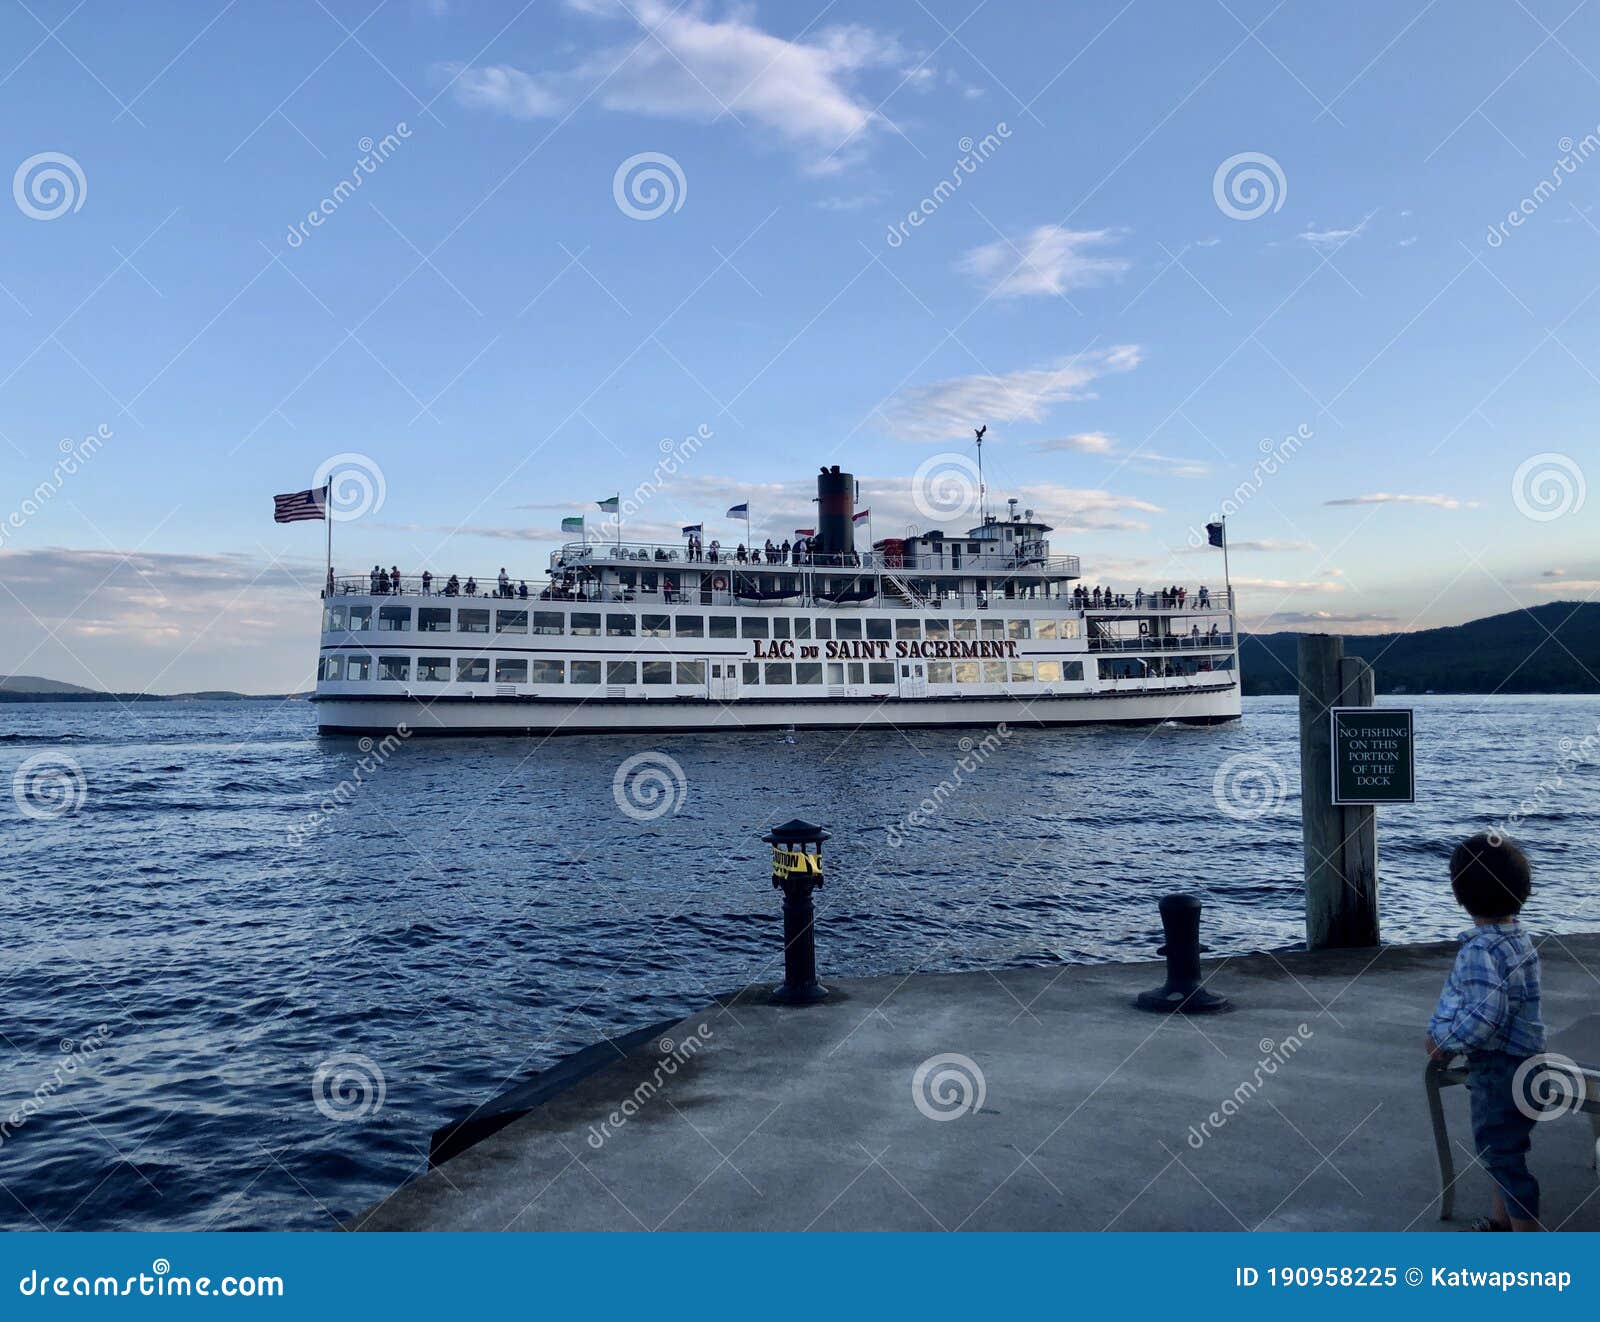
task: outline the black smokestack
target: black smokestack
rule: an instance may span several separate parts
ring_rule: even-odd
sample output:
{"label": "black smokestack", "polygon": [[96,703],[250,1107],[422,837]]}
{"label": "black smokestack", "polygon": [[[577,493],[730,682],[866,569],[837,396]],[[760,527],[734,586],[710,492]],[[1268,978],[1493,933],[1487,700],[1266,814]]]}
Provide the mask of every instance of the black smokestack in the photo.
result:
{"label": "black smokestack", "polygon": [[842,472],[837,464],[829,468],[823,468],[818,479],[818,552],[824,556],[847,557],[854,552],[854,536],[853,525],[855,482],[853,474]]}

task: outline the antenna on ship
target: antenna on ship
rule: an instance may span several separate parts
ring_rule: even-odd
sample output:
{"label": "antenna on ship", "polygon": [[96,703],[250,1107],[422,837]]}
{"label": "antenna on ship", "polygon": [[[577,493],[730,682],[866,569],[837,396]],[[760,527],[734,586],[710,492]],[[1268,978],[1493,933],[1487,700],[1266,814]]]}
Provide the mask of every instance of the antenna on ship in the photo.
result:
{"label": "antenna on ship", "polygon": [[986,488],[983,480],[982,461],[982,445],[987,429],[987,424],[975,428],[979,487],[980,517],[980,525],[987,524],[986,503]]}

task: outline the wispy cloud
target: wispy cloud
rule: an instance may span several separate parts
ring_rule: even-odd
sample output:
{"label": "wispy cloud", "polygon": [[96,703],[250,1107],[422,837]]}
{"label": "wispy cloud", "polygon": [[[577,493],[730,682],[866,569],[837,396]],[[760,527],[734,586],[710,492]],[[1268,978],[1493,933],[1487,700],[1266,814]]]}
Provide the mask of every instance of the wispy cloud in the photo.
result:
{"label": "wispy cloud", "polygon": [[1296,236],[1311,246],[1323,250],[1331,250],[1336,249],[1362,234],[1366,229],[1375,212],[1367,215],[1355,226],[1347,228],[1334,228],[1318,230],[1314,223]]}
{"label": "wispy cloud", "polygon": [[1375,612],[1287,611],[1274,613],[1255,618],[1252,622],[1252,632],[1263,632],[1268,626],[1289,627],[1309,625],[1324,626],[1328,625],[1361,626],[1391,624],[1397,621],[1394,615]]}
{"label": "wispy cloud", "polygon": [[788,40],[761,29],[743,6],[718,19],[706,5],[673,5],[661,0],[577,0],[568,6],[581,13],[636,28],[617,43],[563,69],[529,71],[505,64],[473,67],[447,63],[439,67],[460,104],[524,119],[560,115],[589,98],[606,109],[703,123],[728,118],[757,127],[805,154],[818,169],[838,168],[846,146],[858,148],[887,121],[855,84],[867,70],[900,72],[909,62],[899,41],[857,24],[820,29],[801,40]]}
{"label": "wispy cloud", "polygon": [[888,434],[899,439],[918,441],[968,438],[973,427],[993,422],[1042,421],[1052,407],[1063,402],[1094,397],[1087,387],[1105,374],[1131,371],[1142,359],[1138,345],[1123,345],[1069,356],[1048,367],[1025,369],[1003,375],[983,374],[960,377],[901,391],[880,407],[879,416]]}
{"label": "wispy cloud", "polygon": [[1093,255],[1088,250],[1115,241],[1116,235],[1110,230],[1075,231],[1049,223],[1015,239],[1000,239],[971,250],[960,261],[961,268],[984,283],[992,295],[1003,297],[1061,294],[1068,289],[1100,283],[1123,274],[1132,264],[1124,258]]}
{"label": "wispy cloud", "polygon": [[1440,494],[1406,494],[1378,492],[1359,496],[1326,500],[1324,506],[1359,506],[1389,504],[1413,504],[1452,510],[1478,507],[1478,501],[1464,501],[1456,497]]}
{"label": "wispy cloud", "polygon": [[1045,453],[1072,452],[1100,455],[1110,455],[1115,448],[1111,437],[1102,432],[1085,432],[1062,437],[1043,440],[1032,443],[1031,448]]}

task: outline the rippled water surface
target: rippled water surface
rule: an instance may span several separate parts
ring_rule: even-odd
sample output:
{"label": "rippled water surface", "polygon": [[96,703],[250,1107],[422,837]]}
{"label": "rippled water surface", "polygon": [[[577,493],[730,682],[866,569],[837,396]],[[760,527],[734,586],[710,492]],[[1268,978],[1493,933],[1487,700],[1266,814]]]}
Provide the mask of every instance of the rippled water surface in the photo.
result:
{"label": "rippled water surface", "polygon": [[[619,810],[612,783],[620,762],[646,748],[631,739],[408,740],[353,784],[362,750],[354,739],[318,739],[304,702],[0,705],[0,786],[36,754],[69,754],[83,770],[84,798],[74,815],[33,820],[0,798],[5,946],[0,1085],[10,1121],[0,1131],[0,1225],[12,1228],[334,1228],[423,1167],[430,1130],[511,1082],[602,1035],[696,1007],[716,992],[776,975],[781,927],[760,833],[797,814],[833,829],[818,932],[823,970],[834,975],[1149,957],[1159,894],[1180,887],[1206,896],[1205,941],[1219,952],[1285,946],[1302,939],[1296,729],[1291,699],[1258,699],[1229,727],[1012,731],[921,825],[904,820],[953,771],[971,732],[668,737],[651,746],[681,764],[687,785],[665,816],[640,821]],[[1600,929],[1600,790],[1582,742],[1600,723],[1600,698],[1418,698],[1419,803],[1379,812],[1385,939],[1440,938],[1460,928],[1442,871],[1453,841],[1517,812],[1538,873],[1530,924],[1546,932]],[[1284,769],[1281,804],[1253,820],[1219,812],[1213,790],[1218,768],[1237,753],[1273,759]],[[314,1094],[319,1065],[354,1053],[378,1064],[384,1093],[346,1099]],[[1277,798],[1272,768],[1252,759],[1253,789]]]}

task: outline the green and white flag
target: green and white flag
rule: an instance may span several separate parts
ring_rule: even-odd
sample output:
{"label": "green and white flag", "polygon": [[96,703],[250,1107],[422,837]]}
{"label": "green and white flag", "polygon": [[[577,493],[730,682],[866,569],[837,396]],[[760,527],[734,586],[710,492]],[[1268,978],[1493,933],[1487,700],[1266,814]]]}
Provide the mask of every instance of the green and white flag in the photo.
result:
{"label": "green and white flag", "polygon": [[566,533],[577,533],[581,535],[584,530],[584,520],[582,516],[564,517],[561,523],[561,532]]}
{"label": "green and white flag", "polygon": [[612,497],[603,499],[597,502],[598,506],[602,512],[615,513],[619,511],[620,499],[619,494]]}

